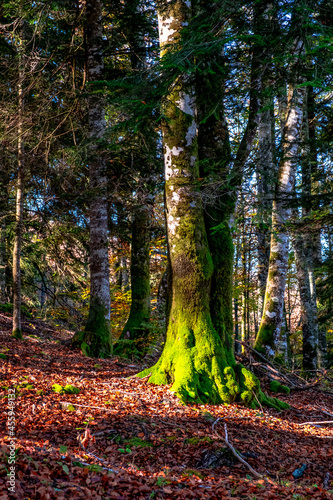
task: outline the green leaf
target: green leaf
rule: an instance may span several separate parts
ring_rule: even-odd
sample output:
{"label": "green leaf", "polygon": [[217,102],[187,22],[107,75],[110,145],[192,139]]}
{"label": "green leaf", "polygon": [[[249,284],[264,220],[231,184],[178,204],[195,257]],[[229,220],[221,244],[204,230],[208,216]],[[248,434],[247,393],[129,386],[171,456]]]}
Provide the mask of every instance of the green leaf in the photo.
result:
{"label": "green leaf", "polygon": [[63,465],[63,467],[62,467],[65,473],[68,474],[69,474],[69,469],[67,465],[65,465],[67,464]]}
{"label": "green leaf", "polygon": [[59,450],[61,454],[65,454],[67,451],[67,446],[63,445],[62,444],[59,448]]}

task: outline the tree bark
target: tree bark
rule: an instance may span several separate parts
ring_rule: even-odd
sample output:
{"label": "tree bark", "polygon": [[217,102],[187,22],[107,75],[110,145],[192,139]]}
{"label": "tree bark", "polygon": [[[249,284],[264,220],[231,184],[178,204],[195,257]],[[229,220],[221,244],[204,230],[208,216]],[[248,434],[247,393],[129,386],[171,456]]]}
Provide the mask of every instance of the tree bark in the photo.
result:
{"label": "tree bark", "polygon": [[258,132],[259,138],[258,151],[257,174],[258,198],[258,212],[259,223],[257,229],[258,251],[258,280],[259,286],[258,317],[260,322],[262,315],[269,263],[272,205],[275,167],[274,150],[275,139],[274,134],[274,111],[273,98],[270,96],[262,100],[261,104],[262,108],[259,117],[259,123]]}
{"label": "tree bark", "polygon": [[[255,344],[255,349],[269,357],[273,358],[279,356],[286,362],[288,350],[285,334],[283,308],[286,277],[288,261],[289,238],[285,224],[290,219],[291,209],[287,206],[291,203],[295,182],[295,172],[298,152],[300,143],[304,95],[305,91],[304,87],[297,87],[297,81],[289,85],[288,110],[285,124],[283,142],[283,155],[278,172],[278,180],[273,203],[272,230],[270,250],[269,268],[264,302],[263,315]],[[300,56],[303,51],[303,44],[300,42],[295,44],[294,51],[295,56]]]}
{"label": "tree bark", "polygon": [[23,339],[21,321],[21,250],[22,242],[23,220],[24,185],[23,181],[24,175],[24,149],[23,132],[24,96],[23,86],[24,76],[24,62],[23,27],[21,33],[21,38],[18,49],[19,53],[19,71],[18,94],[18,161],[17,172],[16,195],[15,224],[15,231],[13,253],[13,322],[12,337],[19,339]]}
{"label": "tree bark", "polygon": [[112,352],[112,346],[110,320],[110,294],[108,248],[107,180],[106,171],[106,164],[103,154],[101,144],[105,131],[105,103],[100,93],[93,93],[97,83],[104,78],[103,45],[102,1],[98,0],[86,0],[86,25],[85,32],[86,38],[87,72],[90,94],[87,100],[88,114],[88,133],[90,141],[88,155],[91,196],[89,213],[90,219],[90,302],[88,319],[86,324],[84,337],[81,347],[90,357],[108,357]]}
{"label": "tree bark", "polygon": [[7,280],[8,258],[6,246],[7,244],[7,215],[9,211],[9,196],[8,191],[9,177],[6,168],[5,160],[3,156],[1,163],[1,168],[0,173],[1,177],[0,184],[0,300],[7,300],[7,287],[8,285]]}
{"label": "tree bark", "polygon": [[[301,231],[297,231],[293,239],[297,272],[301,303],[301,318],[303,338],[303,370],[313,370],[317,368],[318,334],[317,304],[316,295],[316,285],[314,277],[314,267],[313,260],[314,248],[312,235],[308,229],[303,227]],[[302,180],[302,217],[310,217],[312,210],[312,203],[311,199],[312,185],[312,174],[311,170],[312,164],[311,157],[307,107],[307,98],[305,104],[303,127],[303,135]],[[298,216],[298,211],[296,208],[295,213],[297,222]]]}

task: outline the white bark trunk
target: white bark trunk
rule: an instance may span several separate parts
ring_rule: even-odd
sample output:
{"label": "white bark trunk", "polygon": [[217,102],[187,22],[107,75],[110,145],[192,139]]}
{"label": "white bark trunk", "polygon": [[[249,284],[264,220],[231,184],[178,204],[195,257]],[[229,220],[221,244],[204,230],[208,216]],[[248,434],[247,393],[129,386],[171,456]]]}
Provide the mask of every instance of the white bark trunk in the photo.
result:
{"label": "white bark trunk", "polygon": [[[305,88],[290,85],[288,97],[288,111],[284,129],[283,148],[283,157],[278,172],[278,180],[273,205],[272,230],[269,267],[262,321],[256,341],[256,348],[265,352],[268,356],[273,357],[279,354],[287,361],[288,346],[284,332],[284,315],[283,311],[285,286],[288,260],[289,238],[285,224],[289,220],[291,213],[289,206],[292,198],[295,182],[295,172],[300,141],[303,111],[303,105]],[[298,44],[295,48],[295,55],[301,55],[302,47]]]}
{"label": "white bark trunk", "polygon": [[[303,370],[315,370],[317,366],[318,336],[317,303],[316,296],[316,285],[314,275],[313,252],[313,243],[312,234],[304,228],[302,232],[298,232],[293,239],[297,272],[297,277],[299,286],[301,302],[301,317],[303,337]],[[302,216],[307,217],[311,215],[311,158],[309,136],[309,131],[307,109],[306,104],[304,115],[303,135],[302,176],[302,197],[303,201],[302,210]],[[295,210],[296,220],[298,215],[297,210]]]}

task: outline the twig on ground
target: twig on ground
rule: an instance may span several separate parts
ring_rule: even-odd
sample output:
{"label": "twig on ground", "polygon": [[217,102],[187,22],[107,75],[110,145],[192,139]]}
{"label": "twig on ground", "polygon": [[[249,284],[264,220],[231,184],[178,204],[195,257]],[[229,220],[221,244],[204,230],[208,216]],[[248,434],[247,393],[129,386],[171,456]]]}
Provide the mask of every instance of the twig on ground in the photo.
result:
{"label": "twig on ground", "polygon": [[319,407],[315,406],[314,408],[319,411],[320,411],[325,414],[329,416],[333,417],[333,414],[326,411]]}
{"label": "twig on ground", "polygon": [[254,391],[253,390],[253,394],[257,402],[258,403],[261,410],[263,413],[263,408],[261,404]]}
{"label": "twig on ground", "polygon": [[225,437],[221,436],[214,428],[220,419],[219,417],[212,425],[212,429],[215,434],[226,443],[226,444],[230,449],[236,458],[246,466],[252,473],[254,475],[259,478],[263,478],[263,475],[255,471],[251,466],[251,465],[246,462],[235,449],[229,441],[228,436],[227,426],[225,422],[225,425],[224,423]]}
{"label": "twig on ground", "polygon": [[327,424],[333,424],[333,421],[309,421],[311,422],[306,422],[297,424],[297,425],[302,426],[306,425],[310,425]]}

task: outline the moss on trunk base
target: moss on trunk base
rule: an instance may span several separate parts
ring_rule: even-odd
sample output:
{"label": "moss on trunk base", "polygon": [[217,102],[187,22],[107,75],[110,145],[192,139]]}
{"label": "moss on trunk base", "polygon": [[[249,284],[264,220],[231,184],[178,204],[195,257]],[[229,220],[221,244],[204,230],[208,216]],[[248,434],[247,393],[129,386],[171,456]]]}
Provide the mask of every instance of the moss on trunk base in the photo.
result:
{"label": "moss on trunk base", "polygon": [[95,299],[94,301],[91,301],[87,323],[84,332],[79,332],[79,334],[73,338],[74,343],[78,343],[84,355],[96,358],[105,358],[112,355],[112,347],[111,328],[110,321],[105,318],[105,308],[101,302]]}
{"label": "moss on trunk base", "polygon": [[23,338],[22,332],[21,329],[15,329],[12,334],[12,338],[14,338],[18,340],[22,340]]}
{"label": "moss on trunk base", "polygon": [[150,374],[149,382],[158,385],[172,384],[171,391],[176,393],[181,400],[187,403],[206,404],[227,404],[238,401],[252,408],[257,408],[261,404],[278,409],[288,408],[289,405],[275,398],[268,397],[261,391],[259,381],[254,374],[240,364],[230,365],[227,360],[234,356],[227,356],[219,337],[212,325],[209,315],[202,314],[194,323],[194,327],[189,327],[182,317],[170,325],[166,344],[160,360],[152,368],[148,368],[137,376],[144,377]]}

